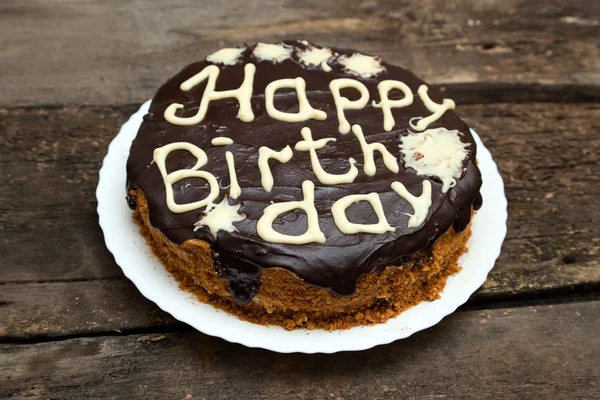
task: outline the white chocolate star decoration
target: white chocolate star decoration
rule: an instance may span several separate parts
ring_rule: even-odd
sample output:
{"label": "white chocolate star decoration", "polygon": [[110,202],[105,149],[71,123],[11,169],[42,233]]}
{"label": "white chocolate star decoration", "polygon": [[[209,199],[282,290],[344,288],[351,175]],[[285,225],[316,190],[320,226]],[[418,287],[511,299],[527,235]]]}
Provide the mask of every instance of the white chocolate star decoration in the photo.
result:
{"label": "white chocolate star decoration", "polygon": [[228,197],[224,196],[223,200],[218,204],[211,204],[207,206],[203,217],[193,225],[196,227],[193,231],[197,231],[200,227],[205,226],[209,228],[212,235],[216,238],[218,231],[222,230],[228,232],[233,232],[238,231],[232,223],[242,221],[247,217],[243,214],[239,214],[238,211],[241,205],[238,204],[231,206],[228,201]]}

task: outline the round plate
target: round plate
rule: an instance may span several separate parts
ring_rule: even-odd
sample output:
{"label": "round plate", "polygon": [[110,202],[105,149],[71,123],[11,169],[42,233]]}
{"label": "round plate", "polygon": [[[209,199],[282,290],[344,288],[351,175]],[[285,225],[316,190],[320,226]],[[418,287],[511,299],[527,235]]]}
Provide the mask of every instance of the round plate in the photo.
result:
{"label": "round plate", "polygon": [[179,289],[178,284],[154,256],[141,235],[125,199],[126,177],[126,164],[131,144],[149,107],[149,100],[122,127],[120,132],[111,143],[99,174],[97,193],[99,221],[104,234],[106,245],[125,274],[136,286],[142,294],[177,319],[190,325],[204,333],[247,346],[261,348],[279,352],[328,353],[363,350],[410,336],[414,333],[437,324],[442,318],[452,313],[461,305],[482,285],[500,253],[501,246],[506,233],[507,206],[502,179],[490,154],[476,134],[472,132],[477,144],[479,167],[483,177],[482,195],[485,202],[473,219],[469,251],[460,259],[461,271],[448,279],[447,284],[439,299],[431,302],[423,302],[385,323],[371,326],[362,326],[340,331],[309,330],[301,329],[289,331],[277,326],[262,326],[243,321],[234,316],[198,301],[190,294]]}

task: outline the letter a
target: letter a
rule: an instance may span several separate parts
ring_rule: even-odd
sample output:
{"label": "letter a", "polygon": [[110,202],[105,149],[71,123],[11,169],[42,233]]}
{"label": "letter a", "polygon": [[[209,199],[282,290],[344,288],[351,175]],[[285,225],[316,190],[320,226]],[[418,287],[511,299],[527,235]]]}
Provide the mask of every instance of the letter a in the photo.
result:
{"label": "letter a", "polygon": [[[326,239],[319,226],[317,210],[314,205],[314,184],[307,180],[302,183],[303,200],[278,203],[272,204],[265,208],[262,216],[257,223],[257,234],[264,240],[271,243],[294,244],[304,244],[313,242],[324,243]],[[306,214],[308,227],[304,234],[296,236],[281,234],[273,229],[273,223],[278,216],[286,212],[292,211],[296,209],[302,209]]]}

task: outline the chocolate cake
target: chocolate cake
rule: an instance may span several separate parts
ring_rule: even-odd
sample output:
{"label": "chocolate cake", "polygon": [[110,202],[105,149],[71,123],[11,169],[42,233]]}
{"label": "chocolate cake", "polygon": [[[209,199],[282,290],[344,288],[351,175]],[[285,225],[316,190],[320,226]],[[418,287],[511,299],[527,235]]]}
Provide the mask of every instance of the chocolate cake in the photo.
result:
{"label": "chocolate cake", "polygon": [[466,249],[472,215],[481,204],[481,175],[476,163],[476,145],[466,123],[454,113],[455,103],[405,69],[385,63],[381,56],[369,56],[353,50],[322,47],[301,40],[222,49],[187,67],[158,89],[131,148],[127,166],[129,203],[151,248],[184,289],[194,293],[199,299],[252,322],[279,325],[289,329],[301,327],[335,329],[382,322],[419,302],[437,299],[449,275],[459,270],[457,259]]}

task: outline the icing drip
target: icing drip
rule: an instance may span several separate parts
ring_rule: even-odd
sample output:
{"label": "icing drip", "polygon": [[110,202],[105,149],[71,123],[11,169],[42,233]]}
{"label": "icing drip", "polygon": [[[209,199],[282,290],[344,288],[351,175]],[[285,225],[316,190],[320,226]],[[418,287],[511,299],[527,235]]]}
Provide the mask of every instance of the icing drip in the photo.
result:
{"label": "icing drip", "polygon": [[233,65],[237,64],[239,60],[247,49],[245,46],[241,48],[225,48],[221,49],[210,55],[206,57],[206,60],[214,64]]}
{"label": "icing drip", "polygon": [[396,158],[387,150],[383,144],[377,142],[369,144],[366,141],[362,129],[359,125],[352,125],[352,131],[359,141],[363,153],[364,161],[363,171],[369,176],[375,175],[376,169],[374,158],[374,151],[378,151],[382,156],[384,164],[391,172],[398,173],[399,171],[399,167]]}
{"label": "icing drip", "polygon": [[253,51],[253,55],[258,59],[262,61],[270,61],[274,63],[279,63],[285,60],[290,58],[293,51],[293,47],[283,43],[277,44],[269,44],[258,42]]}
{"label": "icing drip", "polygon": [[204,226],[208,227],[214,239],[217,237],[217,232],[221,230],[228,232],[238,231],[232,223],[244,220],[247,217],[238,213],[241,204],[230,206],[226,195],[219,204],[209,204],[206,209],[202,218],[194,224],[194,231],[200,229],[200,227]]}
{"label": "icing drip", "polygon": [[[383,112],[384,122],[384,130],[388,132],[392,130],[395,125],[395,121],[390,108],[400,108],[408,106],[412,104],[414,100],[413,94],[409,87],[405,83],[394,80],[386,80],[378,83],[378,90],[380,97],[380,104],[373,101],[372,105],[377,108],[381,108]],[[404,98],[397,100],[390,100],[388,95],[391,90],[399,90],[403,92]]]}
{"label": "icing drip", "polygon": [[320,182],[327,185],[332,185],[344,183],[352,183],[358,174],[358,170],[355,166],[356,161],[352,158],[349,158],[350,168],[345,174],[330,174],[323,170],[317,155],[316,150],[323,148],[328,142],[334,142],[337,140],[333,138],[325,138],[315,141],[313,140],[310,128],[305,127],[301,130],[301,134],[304,140],[299,142],[295,145],[295,149],[299,151],[310,151],[311,164],[313,171]]}
{"label": "icing drip", "polygon": [[[339,132],[346,135],[350,130],[350,125],[345,116],[344,109],[362,109],[367,105],[369,98],[369,92],[365,85],[357,80],[345,78],[335,79],[330,82],[329,87],[334,99],[339,123]],[[345,97],[341,96],[340,91],[344,88],[352,88],[357,90],[360,94],[360,98],[352,101]]]}
{"label": "icing drip", "polygon": [[331,48],[318,48],[311,45],[308,45],[306,49],[298,49],[297,52],[299,59],[301,63],[307,66],[317,66],[319,65],[327,72],[331,71],[331,67],[326,62],[333,57]]}
{"label": "icing drip", "polygon": [[420,175],[435,177],[439,178],[443,183],[442,191],[446,193],[450,188],[455,186],[456,180],[462,176],[463,170],[463,162],[469,155],[467,148],[471,144],[461,142],[460,137],[462,135],[459,131],[455,130],[450,131],[444,128],[437,128],[435,129],[430,129],[420,133],[411,133],[406,136],[401,137],[401,150],[406,168],[412,168]]}
{"label": "icing drip", "polygon": [[[325,112],[320,110],[315,110],[308,101],[305,90],[306,84],[303,78],[298,77],[294,79],[282,79],[271,82],[265,89],[265,99],[267,112],[270,117],[285,122],[301,122],[309,119],[324,120],[328,117]],[[299,111],[296,113],[288,113],[277,110],[274,105],[274,95],[276,91],[283,88],[291,88],[295,89],[299,103]]]}
{"label": "icing drip", "polygon": [[266,192],[271,192],[274,182],[271,170],[268,163],[269,159],[274,159],[282,163],[286,163],[291,160],[293,153],[289,145],[280,151],[276,151],[266,146],[259,147],[259,157],[258,164],[261,177],[261,184]]}
{"label": "icing drip", "polygon": [[[207,161],[206,153],[203,150],[192,144],[187,142],[176,142],[155,149],[153,153],[153,159],[157,166],[162,176],[165,187],[167,206],[172,213],[182,213],[204,207],[212,203],[219,195],[219,186],[216,177],[211,173],[204,171],[198,171],[198,169],[205,165]],[[174,199],[173,184],[185,178],[201,178],[208,182],[210,189],[209,195],[204,200],[183,204],[177,204]],[[197,160],[195,165],[189,169],[182,169],[167,173],[166,160],[169,154],[176,150],[185,150],[191,153]]]}
{"label": "icing drip", "polygon": [[[341,198],[334,203],[331,210],[334,221],[338,229],[345,234],[355,234],[361,232],[375,234],[380,234],[395,230],[395,228],[391,227],[386,219],[381,201],[377,193],[369,193],[371,194],[349,195]],[[371,205],[374,212],[378,219],[377,224],[363,224],[353,223],[348,220],[346,213],[346,209],[352,204],[361,201],[368,201]]]}
{"label": "icing drip", "polygon": [[361,54],[359,53],[355,53],[350,56],[343,55],[338,58],[338,62],[346,67],[344,71],[350,74],[359,76],[363,78],[367,78],[374,77],[387,69],[380,64],[381,58],[380,56],[375,57]]}
{"label": "icing drip", "polygon": [[[263,240],[273,243],[291,244],[324,243],[326,239],[319,226],[318,214],[314,204],[314,185],[311,181],[305,180],[302,185],[302,191],[304,199],[301,201],[294,201],[272,204],[265,208],[262,216],[257,223],[257,233]],[[293,211],[297,209],[302,209],[306,214],[308,227],[305,233],[301,235],[295,236],[283,234],[278,232],[273,229],[273,224],[276,218],[284,213]]]}
{"label": "icing drip", "polygon": [[[409,123],[412,128],[417,131],[423,131],[432,123],[441,118],[445,112],[451,109],[455,109],[455,102],[450,99],[443,99],[442,104],[436,103],[429,98],[428,93],[428,87],[425,85],[421,85],[418,89],[418,94],[421,99],[428,110],[434,114],[424,118],[417,117],[410,120]],[[416,119],[419,121],[414,125],[412,121]]]}
{"label": "icing drip", "polygon": [[165,109],[164,114],[164,118],[173,125],[192,125],[200,123],[205,118],[209,103],[214,100],[218,100],[228,98],[233,98],[237,99],[239,103],[238,118],[244,122],[251,122],[254,118],[250,102],[252,95],[252,88],[256,67],[252,64],[246,64],[244,68],[244,80],[242,84],[239,88],[234,90],[220,91],[215,91],[216,82],[220,72],[219,68],[215,65],[210,65],[206,67],[199,73],[188,79],[179,86],[182,91],[189,91],[204,80],[208,79],[197,114],[192,117],[179,117],[175,115],[178,110],[184,108],[184,104],[174,103]]}
{"label": "icing drip", "polygon": [[227,151],[226,154],[226,160],[228,168],[230,179],[230,197],[237,200],[241,193],[241,189],[238,182],[235,168],[233,152]]}
{"label": "icing drip", "polygon": [[322,61],[321,64],[321,68],[326,72],[331,72],[332,70],[332,69],[327,63],[327,61]]}
{"label": "icing drip", "polygon": [[422,194],[419,196],[415,196],[409,193],[405,186],[400,182],[396,181],[391,184],[391,187],[395,192],[409,203],[413,209],[414,214],[405,214],[409,216],[408,228],[416,228],[423,224],[426,218],[432,203],[431,195],[432,191],[431,181],[425,180],[422,183]]}
{"label": "icing drip", "polygon": [[234,143],[234,142],[231,138],[223,137],[216,137],[211,140],[211,145],[216,147],[217,146],[226,146]]}

